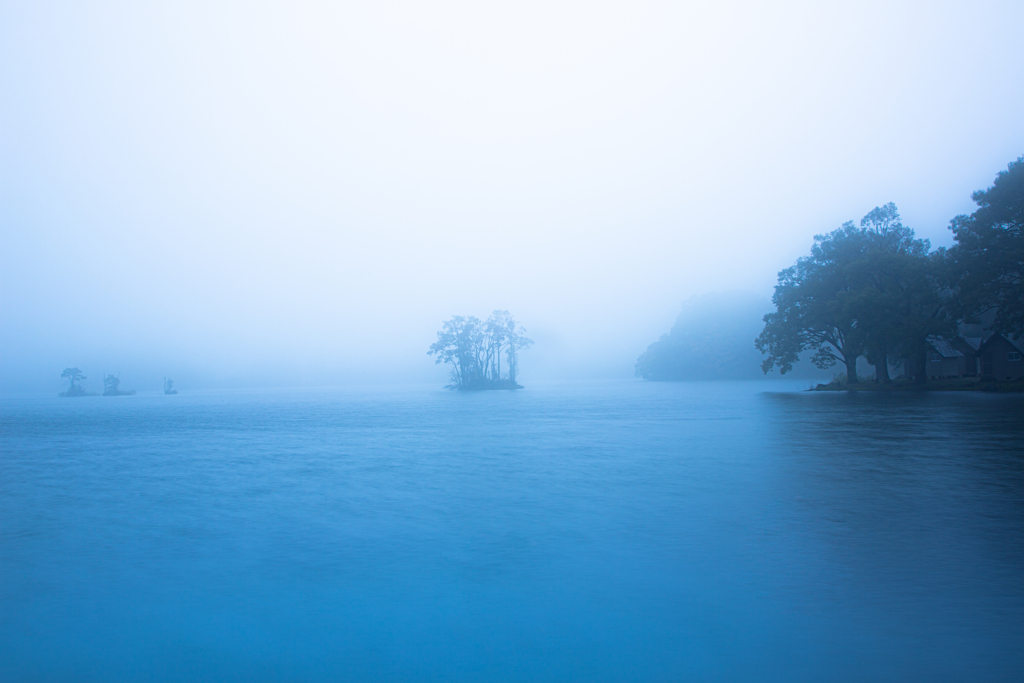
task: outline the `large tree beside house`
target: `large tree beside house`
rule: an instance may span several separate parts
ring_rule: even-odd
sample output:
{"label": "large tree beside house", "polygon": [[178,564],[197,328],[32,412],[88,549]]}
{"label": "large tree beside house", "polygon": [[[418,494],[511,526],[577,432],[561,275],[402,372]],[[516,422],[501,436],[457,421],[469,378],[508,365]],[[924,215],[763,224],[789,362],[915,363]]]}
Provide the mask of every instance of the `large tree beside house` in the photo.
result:
{"label": "large tree beside house", "polygon": [[[859,268],[863,270],[861,305],[854,313],[866,339],[865,357],[876,368],[876,380],[889,381],[888,362],[903,359],[920,360],[926,352],[927,338],[937,336],[951,336],[956,334],[956,327],[949,313],[950,295],[944,284],[949,270],[944,250],[931,251],[929,241],[916,238],[913,230],[902,224],[895,205],[890,203],[871,212],[861,220],[861,236],[866,247],[858,254]],[[927,378],[923,371],[916,375],[921,382]]]}
{"label": "large tree beside house", "polygon": [[857,383],[856,361],[864,352],[867,339],[857,320],[857,311],[865,304],[862,300],[864,274],[861,269],[857,252],[864,249],[860,231],[851,222],[828,234],[816,236],[811,255],[799,259],[795,265],[780,272],[772,301],[777,310],[764,316],[765,327],[756,340],[756,347],[767,356],[762,365],[765,374],[777,367],[783,374],[789,372],[801,353],[806,350],[814,350],[812,361],[820,369],[827,369],[839,362],[846,366],[848,383]]}
{"label": "large tree beside house", "polygon": [[945,265],[944,252],[930,252],[929,241],[916,239],[913,231],[902,224],[895,205],[891,203],[870,211],[856,227],[851,221],[829,234],[816,236],[810,255],[780,273],[773,301],[777,309],[764,317],[765,326],[755,345],[767,356],[762,367],[766,373],[776,367],[785,374],[802,351],[814,350],[813,363],[824,369],[841,362],[846,368],[847,383],[857,384],[856,361],[863,354],[876,369],[876,380],[889,381],[888,364],[898,358],[921,358],[926,352],[926,338],[951,333],[954,329],[941,283]]}
{"label": "large tree beside house", "polygon": [[957,216],[950,222],[956,245],[949,251],[955,274],[954,282],[960,314],[967,320],[974,320],[990,310],[996,313],[990,327],[996,332],[1024,336],[1024,157],[1020,157],[997,175],[991,188],[973,193],[972,198],[979,207],[973,214]]}

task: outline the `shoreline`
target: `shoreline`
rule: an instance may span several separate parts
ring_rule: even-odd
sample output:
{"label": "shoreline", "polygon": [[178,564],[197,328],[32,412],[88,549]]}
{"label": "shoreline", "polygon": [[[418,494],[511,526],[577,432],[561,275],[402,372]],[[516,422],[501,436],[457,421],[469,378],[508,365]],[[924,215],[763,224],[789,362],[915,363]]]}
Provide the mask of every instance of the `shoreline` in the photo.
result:
{"label": "shoreline", "polygon": [[874,380],[867,380],[851,385],[837,383],[819,384],[807,390],[810,391],[855,392],[859,391],[884,392],[974,391],[990,393],[1017,393],[1024,392],[1024,380],[982,380],[976,377],[934,380],[923,383],[919,383],[913,380],[896,380],[886,383],[878,382]]}

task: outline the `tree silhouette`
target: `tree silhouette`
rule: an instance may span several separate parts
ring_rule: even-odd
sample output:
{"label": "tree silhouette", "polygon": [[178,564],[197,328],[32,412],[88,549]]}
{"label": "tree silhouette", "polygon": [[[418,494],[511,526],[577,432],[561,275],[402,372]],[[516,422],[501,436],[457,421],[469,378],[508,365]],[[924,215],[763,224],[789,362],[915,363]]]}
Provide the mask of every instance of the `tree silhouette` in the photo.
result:
{"label": "tree silhouette", "polygon": [[[442,330],[437,333],[437,341],[431,345],[427,353],[434,356],[437,364],[445,363],[453,366],[451,388],[463,390],[476,389],[508,389],[521,388],[517,383],[519,353],[533,344],[532,340],[525,337],[525,331],[514,319],[508,311],[496,310],[485,322],[474,316],[454,316],[443,324]],[[506,359],[507,374],[502,373],[502,354]]]}
{"label": "tree silhouette", "polygon": [[847,382],[857,383],[856,360],[864,351],[866,341],[864,330],[858,326],[855,311],[863,302],[858,300],[862,287],[863,274],[850,267],[856,253],[862,246],[859,239],[860,233],[851,221],[831,233],[816,236],[811,256],[799,258],[795,265],[780,272],[773,299],[777,310],[764,316],[765,328],[755,342],[758,349],[769,356],[761,365],[765,373],[777,366],[782,373],[789,372],[802,351],[810,349],[815,351],[812,361],[818,368],[825,369],[840,361],[847,367]]}
{"label": "tree silhouette", "polygon": [[62,378],[68,379],[71,388],[76,387],[75,382],[87,379],[87,378],[78,367],[73,368],[65,368],[61,374]]}
{"label": "tree silhouette", "polygon": [[950,226],[957,244],[950,250],[959,313],[971,321],[986,312],[996,310],[991,329],[996,332],[1024,335],[1024,157],[1020,157],[999,173],[991,187],[973,193],[972,198],[979,207],[971,216],[960,215],[954,218]]}
{"label": "tree silhouette", "polygon": [[876,379],[888,381],[888,360],[894,355],[915,360],[919,380],[924,381],[924,358],[928,336],[955,335],[956,329],[949,314],[949,297],[943,287],[946,267],[945,251],[930,252],[929,241],[916,239],[912,230],[902,225],[896,206],[891,203],[868,212],[857,228],[851,221],[831,233],[816,236],[810,256],[799,258],[795,266],[780,272],[773,301],[777,310],[764,316],[765,328],[754,344],[768,357],[761,366],[767,374],[774,366],[787,373],[802,351],[815,350],[812,362],[823,370],[841,361],[847,368],[847,384],[857,384],[856,361],[863,354],[876,367]]}
{"label": "tree silhouette", "polygon": [[69,367],[64,369],[61,374],[61,378],[69,381],[69,387],[65,392],[61,392],[60,396],[71,397],[83,396],[87,394],[82,387],[75,383],[88,379],[77,366],[73,368]]}

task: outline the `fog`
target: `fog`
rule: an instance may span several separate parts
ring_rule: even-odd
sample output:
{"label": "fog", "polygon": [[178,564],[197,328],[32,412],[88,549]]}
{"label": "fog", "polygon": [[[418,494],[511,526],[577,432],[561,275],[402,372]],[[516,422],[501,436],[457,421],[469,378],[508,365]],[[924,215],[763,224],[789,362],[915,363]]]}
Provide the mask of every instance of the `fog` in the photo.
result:
{"label": "fog", "polygon": [[937,245],[949,245],[948,219],[972,209],[971,195],[1024,150],[1024,60],[1019,57],[1024,4],[1015,1],[963,3],[676,3],[188,3],[3,3],[0,11],[0,391],[57,391],[64,366],[81,366],[95,391],[103,372],[120,372],[124,387],[153,392],[168,375],[182,388],[317,385],[411,381],[443,383],[448,374],[425,354],[444,318],[508,308],[537,342],[522,358],[522,380],[632,376],[636,356],[671,327],[685,299],[712,292],[743,290],[768,298],[778,271],[809,250],[812,237],[894,200],[907,224]]}

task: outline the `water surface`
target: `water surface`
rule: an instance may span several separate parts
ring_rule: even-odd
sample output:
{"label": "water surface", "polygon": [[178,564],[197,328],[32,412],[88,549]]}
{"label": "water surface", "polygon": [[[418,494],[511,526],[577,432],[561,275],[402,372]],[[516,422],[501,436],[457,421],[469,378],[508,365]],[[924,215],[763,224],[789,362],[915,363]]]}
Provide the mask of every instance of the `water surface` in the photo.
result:
{"label": "water surface", "polygon": [[610,383],[535,385],[523,391],[458,394],[432,387],[0,400],[0,681],[29,681],[679,681],[1021,680],[1024,654],[1024,397],[975,394],[888,395],[799,393],[790,383]]}

